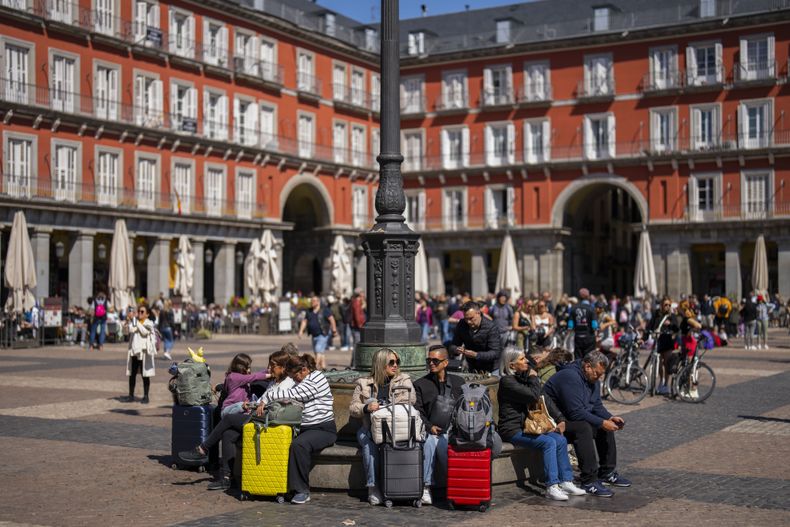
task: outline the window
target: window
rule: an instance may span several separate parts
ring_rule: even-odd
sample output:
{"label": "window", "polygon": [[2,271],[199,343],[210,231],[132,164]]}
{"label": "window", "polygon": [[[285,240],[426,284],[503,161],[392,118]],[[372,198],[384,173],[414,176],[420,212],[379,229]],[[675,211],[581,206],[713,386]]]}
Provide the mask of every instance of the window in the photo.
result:
{"label": "window", "polygon": [[370,102],[372,111],[377,113],[380,112],[380,96],[381,92],[380,75],[378,74],[371,74],[371,97]]}
{"label": "window", "polygon": [[53,144],[53,174],[52,187],[54,200],[75,201],[76,193],[79,156],[78,147],[71,145],[57,144]]}
{"label": "window", "polygon": [[771,204],[772,198],[772,174],[769,172],[759,171],[757,172],[745,172],[742,177],[742,213],[748,219],[765,218],[772,210]]}
{"label": "window", "polygon": [[651,109],[651,148],[654,153],[664,153],[676,150],[677,122],[677,111],[673,108],[665,109]]}
{"label": "window", "polygon": [[172,83],[170,90],[171,99],[170,106],[170,117],[173,130],[193,133],[197,133],[197,89],[177,83]]}
{"label": "window", "polygon": [[172,188],[174,212],[178,213],[189,214],[191,211],[191,203],[193,195],[193,177],[194,167],[192,163],[188,162],[180,162],[176,161],[173,166]]}
{"label": "window", "polygon": [[74,20],[73,3],[67,0],[51,0],[47,3],[48,11],[48,15],[51,20],[67,24],[71,24]]}
{"label": "window", "polygon": [[585,86],[584,95],[589,96],[601,96],[614,94],[615,89],[611,55],[585,56]]}
{"label": "window", "polygon": [[234,140],[239,144],[247,146],[254,146],[258,145],[258,126],[259,108],[256,102],[243,99],[236,97],[234,100],[234,115],[233,119],[234,127]]}
{"label": "window", "polygon": [[701,105],[691,107],[691,120],[692,128],[691,147],[696,150],[709,150],[717,148],[721,145],[721,137],[720,110],[718,105]]}
{"label": "window", "polygon": [[119,113],[119,71],[117,68],[98,65],[96,69],[94,85],[95,87],[95,105],[96,117],[100,119],[111,120],[118,120],[120,116]]}
{"label": "window", "polygon": [[723,80],[723,69],[721,65],[722,47],[720,43],[705,43],[690,45],[687,49],[687,81],[690,86],[701,86],[713,84],[720,84]]}
{"label": "window", "polygon": [[136,43],[150,47],[161,47],[163,43],[162,40],[162,33],[160,25],[160,7],[157,3],[144,0],[135,0],[134,5],[134,36]]}
{"label": "window", "polygon": [[404,156],[404,163],[403,165],[404,171],[418,171],[422,169],[423,145],[423,139],[422,132],[418,130],[404,132],[403,137],[404,144],[403,148]]}
{"label": "window", "polygon": [[346,85],[346,79],[347,73],[345,64],[336,64],[333,67],[333,96],[334,100],[344,101],[348,101]]}
{"label": "window", "polygon": [[700,17],[704,18],[707,17],[712,17],[716,15],[716,0],[700,0]]}
{"label": "window", "polygon": [[548,63],[543,62],[541,63],[534,63],[526,64],[524,68],[524,99],[529,102],[543,101],[552,99],[551,98],[550,72]]}
{"label": "window", "polygon": [[300,157],[307,158],[311,158],[313,155],[313,148],[315,132],[313,115],[303,113],[299,115],[298,122],[298,153]]}
{"label": "window", "polygon": [[465,167],[469,165],[470,136],[468,128],[446,128],[441,131],[441,143],[443,163],[443,168],[448,169],[455,169]]}
{"label": "window", "polygon": [[442,87],[443,89],[442,101],[444,109],[458,109],[467,107],[467,101],[466,90],[467,80],[465,71],[457,71],[455,72],[448,72],[444,74]]}
{"label": "window", "polygon": [[689,205],[690,219],[693,221],[702,221],[714,219],[719,212],[720,192],[720,174],[694,174],[689,181]]}
{"label": "window", "polygon": [[354,69],[351,75],[351,103],[357,106],[364,107],[365,103],[365,71]]}
{"label": "window", "polygon": [[525,120],[524,127],[525,161],[531,164],[547,162],[550,158],[550,144],[551,132],[550,121],[547,119]]}
{"label": "window", "polygon": [[584,121],[585,157],[590,160],[609,159],[615,157],[615,120],[613,115],[609,114],[600,115],[586,116]]}
{"label": "window", "polygon": [[740,64],[737,70],[736,80],[758,80],[775,78],[776,74],[776,66],[774,57],[775,49],[775,37],[772,35],[763,35],[745,38],[742,38],[740,42]]}
{"label": "window", "polygon": [[276,150],[278,142],[277,139],[277,131],[276,108],[268,105],[262,104],[260,108],[260,116],[261,144],[262,148]]}
{"label": "window", "polygon": [[205,192],[206,208],[206,213],[210,216],[218,216],[222,215],[223,211],[225,173],[224,168],[208,166],[206,170]]}
{"label": "window", "polygon": [[158,162],[155,158],[139,157],[137,161],[137,168],[135,185],[137,204],[138,208],[148,210],[153,210],[155,206],[155,197],[156,183],[158,179]]}
{"label": "window", "polygon": [[365,135],[366,129],[362,126],[352,125],[351,132],[351,146],[352,164],[355,166],[365,166],[366,150],[366,139]]}
{"label": "window", "polygon": [[515,127],[512,122],[505,124],[490,124],[486,126],[485,133],[485,141],[486,161],[489,166],[498,166],[515,164]]}
{"label": "window", "polygon": [[485,188],[484,196],[485,202],[485,207],[486,227],[495,229],[507,226],[513,226],[515,223],[515,211],[514,207],[515,191],[514,187],[492,187],[490,186]]}
{"label": "window", "polygon": [[370,167],[378,169],[378,162],[377,157],[380,152],[380,131],[377,127],[371,130],[371,160]]}
{"label": "window", "polygon": [[162,81],[146,75],[138,73],[135,77],[135,122],[138,126],[155,127],[160,127],[163,123],[163,94]]}
{"label": "window", "polygon": [[739,125],[740,145],[744,148],[763,148],[769,146],[771,142],[773,119],[772,104],[770,100],[760,100],[756,101],[742,101],[739,110]]}
{"label": "window", "polygon": [[464,189],[445,189],[443,192],[443,201],[442,205],[443,215],[443,225],[446,230],[456,230],[465,227],[467,223],[467,214],[466,193]]}
{"label": "window", "polygon": [[608,31],[610,28],[610,8],[606,7],[598,7],[593,9],[593,31]]}
{"label": "window", "polygon": [[325,13],[324,16],[324,30],[325,34],[335,37],[336,33],[336,16],[332,13]]}
{"label": "window", "polygon": [[209,139],[226,140],[228,136],[228,98],[224,94],[207,91],[204,94],[204,133]]}
{"label": "window", "polygon": [[511,43],[511,32],[512,20],[496,20],[496,43]]}
{"label": "window", "polygon": [[412,56],[424,54],[425,52],[425,32],[411,32],[408,36],[408,54]]}
{"label": "window", "polygon": [[676,87],[679,85],[677,62],[677,57],[675,48],[660,48],[652,49],[650,53],[650,88],[658,90]]}
{"label": "window", "polygon": [[483,104],[486,106],[492,106],[504,104],[509,104],[513,102],[512,85],[512,68],[509,64],[504,66],[488,67],[484,68],[484,83]]}
{"label": "window", "polygon": [[359,185],[354,185],[352,188],[352,223],[354,228],[360,229],[368,227],[368,210],[367,187]]}
{"label": "window", "polygon": [[402,79],[401,84],[401,100],[402,114],[420,113],[423,109],[423,99],[422,92],[423,88],[422,77],[410,77]]}
{"label": "window", "polygon": [[228,28],[221,24],[208,21],[204,19],[204,49],[203,60],[207,63],[213,65],[227,67],[228,63]]}
{"label": "window", "polygon": [[116,152],[99,150],[97,153],[96,170],[96,197],[99,205],[112,206],[116,206],[119,186],[120,164],[120,154]]}
{"label": "window", "polygon": [[10,137],[6,138],[5,159],[6,164],[3,179],[3,193],[19,198],[31,196],[32,180],[35,160],[34,155],[34,140],[31,138]]}
{"label": "window", "polygon": [[236,71],[244,74],[258,76],[258,56],[260,48],[260,39],[250,34],[236,30],[235,37],[234,60],[234,67]]}
{"label": "window", "polygon": [[170,52],[176,55],[189,58],[194,57],[195,29],[195,20],[192,14],[174,10],[171,6],[169,9],[169,40]]}
{"label": "window", "polygon": [[255,200],[255,189],[254,185],[255,177],[255,173],[251,171],[240,171],[237,173],[236,192],[236,211],[239,218],[251,219]]}
{"label": "window", "polygon": [[426,205],[425,192],[421,191],[416,193],[406,193],[406,208],[404,213],[406,222],[410,228],[417,230],[425,230],[425,215]]}
{"label": "window", "polygon": [[32,92],[28,83],[29,75],[30,48],[5,43],[5,73],[6,77],[3,96],[6,100],[18,103],[27,104],[29,96]]}
{"label": "window", "polygon": [[113,35],[115,31],[115,0],[94,0],[94,10],[93,14],[94,18],[94,29],[96,32],[108,35]]}
{"label": "window", "polygon": [[345,122],[341,121],[335,121],[333,128],[333,146],[334,160],[335,162],[344,164],[348,162],[347,157],[347,126]]}
{"label": "window", "polygon": [[264,80],[275,82],[280,82],[279,73],[277,69],[277,64],[276,45],[274,41],[264,39],[260,39],[260,74]]}
{"label": "window", "polygon": [[78,77],[76,60],[72,58],[53,54],[51,66],[51,76],[50,99],[53,110],[72,113],[76,110],[75,87],[78,83]]}
{"label": "window", "polygon": [[317,93],[316,81],[313,75],[314,65],[313,55],[300,51],[298,55],[297,66],[297,86],[298,90],[304,91],[312,93]]}
{"label": "window", "polygon": [[368,51],[377,51],[379,46],[379,42],[378,33],[375,29],[369,28],[365,28],[365,49]]}

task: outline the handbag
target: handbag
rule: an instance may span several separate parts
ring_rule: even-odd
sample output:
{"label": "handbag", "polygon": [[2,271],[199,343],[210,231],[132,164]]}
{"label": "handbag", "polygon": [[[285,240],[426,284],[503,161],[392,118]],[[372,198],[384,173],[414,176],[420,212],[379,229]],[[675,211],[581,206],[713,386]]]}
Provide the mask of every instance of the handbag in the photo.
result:
{"label": "handbag", "polygon": [[534,408],[529,411],[524,423],[524,433],[530,435],[539,435],[551,432],[555,430],[557,425],[549,413],[545,403],[544,396],[541,395]]}
{"label": "handbag", "polygon": [[430,423],[442,429],[442,431],[447,431],[451,421],[454,412],[455,400],[451,395],[438,395],[434,401],[429,418]]}
{"label": "handbag", "polygon": [[[372,439],[375,444],[381,444],[387,441],[387,436],[394,434],[394,439],[396,443],[412,441],[423,441],[425,437],[425,427],[419,411],[413,406],[409,404],[398,403],[382,406],[376,411],[370,414],[371,427],[370,427]],[[393,427],[393,419],[397,422]],[[411,433],[413,429],[413,438]]]}

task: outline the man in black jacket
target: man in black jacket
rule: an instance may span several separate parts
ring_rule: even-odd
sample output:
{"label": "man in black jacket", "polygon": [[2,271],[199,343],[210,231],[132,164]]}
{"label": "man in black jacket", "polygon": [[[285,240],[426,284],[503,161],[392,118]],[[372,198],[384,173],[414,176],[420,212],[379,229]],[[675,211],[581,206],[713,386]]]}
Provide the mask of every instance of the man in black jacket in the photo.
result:
{"label": "man in black jacket", "polygon": [[498,376],[499,361],[502,348],[499,330],[491,320],[482,316],[479,304],[470,301],[464,304],[461,309],[464,314],[464,319],[459,321],[449,350],[451,355],[466,358],[470,371],[489,372]]}
{"label": "man in black jacket", "polygon": [[442,466],[447,467],[448,426],[453,412],[454,401],[461,397],[464,381],[462,377],[456,375],[448,374],[446,370],[449,357],[447,349],[440,345],[430,346],[426,361],[429,371],[427,375],[415,381],[414,386],[416,394],[416,401],[415,406],[419,411],[428,432],[423,448],[424,452],[424,490],[422,500],[423,504],[432,504],[430,488],[434,483],[434,471],[436,460],[441,459]]}

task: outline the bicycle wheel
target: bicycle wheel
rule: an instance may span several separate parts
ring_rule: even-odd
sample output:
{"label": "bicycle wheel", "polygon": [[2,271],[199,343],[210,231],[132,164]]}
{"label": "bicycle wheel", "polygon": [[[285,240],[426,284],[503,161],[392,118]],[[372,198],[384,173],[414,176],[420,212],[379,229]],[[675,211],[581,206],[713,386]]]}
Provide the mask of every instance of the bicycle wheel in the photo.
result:
{"label": "bicycle wheel", "polygon": [[606,389],[612,399],[620,404],[633,405],[637,404],[644,399],[648,392],[649,384],[648,376],[642,368],[635,362],[630,363],[626,362],[617,365],[608,373],[604,381]]}
{"label": "bicycle wheel", "polygon": [[716,378],[712,369],[702,361],[695,365],[691,364],[686,366],[674,377],[673,382],[674,393],[682,400],[686,402],[696,403],[700,403],[706,400],[713,392],[716,382]]}

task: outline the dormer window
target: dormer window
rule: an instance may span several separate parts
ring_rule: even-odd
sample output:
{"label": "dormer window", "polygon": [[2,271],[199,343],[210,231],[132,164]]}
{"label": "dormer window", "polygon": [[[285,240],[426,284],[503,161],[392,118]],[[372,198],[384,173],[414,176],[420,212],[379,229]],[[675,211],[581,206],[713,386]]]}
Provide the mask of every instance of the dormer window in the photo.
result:
{"label": "dormer window", "polygon": [[335,14],[331,13],[326,13],[324,16],[324,29],[326,34],[330,36],[335,36],[336,32]]}
{"label": "dormer window", "polygon": [[716,0],[700,0],[700,18],[713,17],[716,15]]}
{"label": "dormer window", "polygon": [[593,31],[605,31],[609,30],[610,26],[610,7],[594,7],[593,27]]}
{"label": "dormer window", "polygon": [[508,19],[504,20],[496,20],[496,43],[511,43],[511,35],[512,21]]}
{"label": "dormer window", "polygon": [[369,51],[376,51],[378,46],[378,34],[376,30],[372,28],[365,28],[365,49]]}
{"label": "dormer window", "polygon": [[409,33],[408,38],[408,54],[413,56],[420,55],[425,53],[425,33],[421,31],[419,32],[413,32]]}

